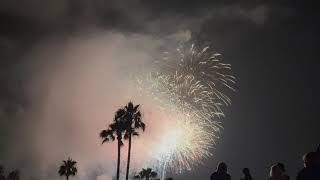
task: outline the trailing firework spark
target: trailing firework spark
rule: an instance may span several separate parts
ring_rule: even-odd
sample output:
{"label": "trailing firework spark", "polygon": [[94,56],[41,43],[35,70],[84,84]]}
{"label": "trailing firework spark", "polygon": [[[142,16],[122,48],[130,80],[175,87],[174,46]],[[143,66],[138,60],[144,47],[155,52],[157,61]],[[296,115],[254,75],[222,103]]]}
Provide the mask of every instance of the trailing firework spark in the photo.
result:
{"label": "trailing firework spark", "polygon": [[185,170],[190,170],[193,165],[199,164],[205,159],[213,155],[209,152],[213,147],[220,131],[222,127],[220,121],[224,114],[224,107],[230,105],[231,101],[229,97],[223,92],[228,91],[234,91],[233,86],[235,82],[235,77],[231,75],[231,65],[223,63],[217,58],[221,55],[211,51],[209,47],[200,49],[191,44],[192,47],[182,46],[172,52],[165,52],[162,58],[154,62],[152,69],[147,75],[142,75],[136,78],[140,93],[153,99],[159,107],[161,112],[170,123],[168,124],[163,123],[165,130],[163,137],[158,144],[154,151],[155,161],[154,160],[155,169],[161,172],[161,178],[164,178],[166,172],[171,171],[179,173]]}

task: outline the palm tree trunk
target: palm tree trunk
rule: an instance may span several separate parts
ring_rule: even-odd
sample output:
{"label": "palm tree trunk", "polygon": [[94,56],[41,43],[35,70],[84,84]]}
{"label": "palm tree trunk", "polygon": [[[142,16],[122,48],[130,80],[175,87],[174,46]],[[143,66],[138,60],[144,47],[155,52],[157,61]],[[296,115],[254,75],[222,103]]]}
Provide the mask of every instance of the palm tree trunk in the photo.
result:
{"label": "palm tree trunk", "polygon": [[128,151],[127,167],[126,176],[126,180],[128,180],[130,165],[131,151],[131,134],[129,134],[129,138]]}
{"label": "palm tree trunk", "polygon": [[120,141],[122,140],[118,139],[118,152],[117,167],[117,180],[119,180],[120,174],[120,153],[121,155],[120,148],[121,144]]}

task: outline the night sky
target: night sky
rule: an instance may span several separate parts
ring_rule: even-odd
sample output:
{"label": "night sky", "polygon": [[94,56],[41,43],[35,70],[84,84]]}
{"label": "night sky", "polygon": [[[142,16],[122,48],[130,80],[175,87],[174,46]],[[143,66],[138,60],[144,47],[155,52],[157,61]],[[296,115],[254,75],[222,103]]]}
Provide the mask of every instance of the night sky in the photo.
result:
{"label": "night sky", "polygon": [[[81,32],[91,32],[92,27],[97,27],[101,30],[122,33],[126,35],[141,34],[163,39],[181,30],[189,30],[192,34],[192,41],[212,45],[218,53],[223,54],[223,60],[233,65],[233,73],[237,77],[236,92],[232,95],[233,105],[227,110],[224,122],[224,129],[214,151],[214,158],[206,160],[204,164],[176,178],[186,180],[197,179],[208,179],[219,161],[225,161],[229,166],[229,171],[233,179],[240,179],[242,168],[246,167],[250,168],[254,179],[261,179],[266,177],[269,171],[268,166],[278,162],[283,162],[287,167],[289,175],[294,179],[297,171],[302,167],[302,154],[315,149],[320,142],[320,123],[318,115],[320,98],[319,74],[319,49],[318,45],[320,41],[319,10],[313,1],[284,0],[274,1],[245,0],[241,1],[221,0],[214,1],[164,0],[160,1],[152,0],[114,1],[92,0],[60,0],[47,2],[39,0],[2,0],[0,6],[0,125],[14,122],[16,113],[27,107],[32,106],[32,100],[24,94],[29,81],[28,63],[24,56],[33,49],[34,45],[47,39],[68,38]],[[3,125],[0,129],[0,153],[5,149],[9,140],[6,131],[2,131]]]}

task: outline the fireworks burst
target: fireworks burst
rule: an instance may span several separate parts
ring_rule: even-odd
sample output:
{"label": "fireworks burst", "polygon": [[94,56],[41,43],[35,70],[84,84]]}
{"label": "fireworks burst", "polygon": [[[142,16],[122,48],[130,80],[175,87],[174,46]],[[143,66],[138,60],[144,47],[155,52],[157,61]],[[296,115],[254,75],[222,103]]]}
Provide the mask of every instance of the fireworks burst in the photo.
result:
{"label": "fireworks burst", "polygon": [[211,51],[208,47],[200,49],[191,44],[191,47],[181,46],[173,52],[165,52],[162,58],[155,62],[151,71],[148,75],[144,75],[137,77],[138,90],[145,96],[151,97],[157,104],[170,123],[165,129],[163,136],[154,152],[156,169],[161,172],[161,178],[164,178],[166,172],[171,171],[179,173],[185,170],[190,170],[193,165],[200,164],[202,160],[211,156],[210,149],[212,149],[222,127],[220,121],[221,117],[224,117],[223,107],[230,105],[231,101],[229,97],[223,92],[227,91],[234,91],[232,86],[235,82],[235,77],[231,75],[231,65],[222,63],[218,58],[221,55]]}

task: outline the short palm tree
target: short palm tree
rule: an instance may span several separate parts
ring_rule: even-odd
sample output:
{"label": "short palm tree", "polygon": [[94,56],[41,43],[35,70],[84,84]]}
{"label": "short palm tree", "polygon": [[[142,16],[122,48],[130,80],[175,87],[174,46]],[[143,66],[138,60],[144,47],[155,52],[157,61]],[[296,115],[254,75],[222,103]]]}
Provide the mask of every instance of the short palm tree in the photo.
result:
{"label": "short palm tree", "polygon": [[118,143],[118,150],[117,169],[117,180],[119,180],[120,174],[120,156],[121,154],[120,149],[123,145],[122,138],[125,131],[125,127],[124,118],[125,112],[123,108],[121,108],[115,113],[115,117],[112,124],[109,125],[109,128],[100,132],[100,136],[102,139],[102,143],[113,141],[116,139],[117,139]]}
{"label": "short palm tree", "polygon": [[77,172],[77,170],[76,166],[75,166],[77,162],[72,160],[71,158],[68,158],[68,160],[64,160],[61,162],[63,162],[61,166],[60,167],[58,172],[60,176],[66,176],[66,180],[68,180],[70,176],[75,176]]}
{"label": "short palm tree", "polygon": [[124,139],[128,139],[129,143],[128,144],[128,156],[127,163],[126,180],[128,180],[129,174],[130,165],[131,153],[131,146],[132,136],[139,136],[139,133],[135,130],[140,129],[145,130],[145,125],[142,121],[142,118],[141,113],[139,107],[139,105],[135,105],[135,107],[132,102],[129,102],[124,108],[124,114],[125,112],[124,119],[125,117],[126,128],[125,132]]}
{"label": "short palm tree", "polygon": [[9,174],[7,179],[10,180],[19,180],[20,176],[19,178],[19,171],[17,170],[13,170],[15,171],[11,171]]}
{"label": "short palm tree", "polygon": [[157,178],[157,173],[150,168],[144,169],[143,167],[142,171],[140,171],[138,175],[134,176],[134,178],[142,180],[142,179],[147,180],[159,180],[155,178]]}

